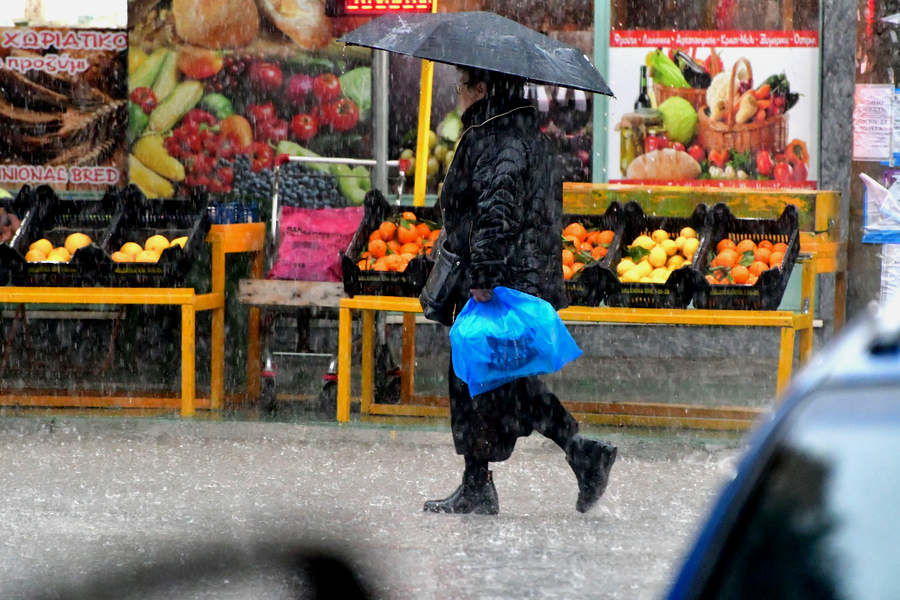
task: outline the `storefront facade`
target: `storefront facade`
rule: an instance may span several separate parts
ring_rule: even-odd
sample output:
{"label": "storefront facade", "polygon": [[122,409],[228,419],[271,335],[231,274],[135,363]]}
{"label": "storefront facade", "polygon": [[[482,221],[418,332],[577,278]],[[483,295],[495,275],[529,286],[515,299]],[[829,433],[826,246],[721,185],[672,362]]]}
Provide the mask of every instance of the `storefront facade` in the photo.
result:
{"label": "storefront facade", "polygon": [[[786,140],[802,139],[810,154],[805,186],[842,192],[842,231],[847,232],[848,318],[880,295],[881,246],[862,243],[863,187],[856,175],[865,171],[879,179],[887,165],[851,158],[854,87],[858,84],[888,83],[896,28],[879,20],[896,12],[894,3],[840,0],[833,2],[713,2],[667,0],[664,7],[631,0],[592,3],[578,0],[550,4],[509,0],[454,0],[441,3],[438,10],[493,10],[582,48],[608,76],[617,98],[583,97],[564,90],[534,88],[535,102],[545,110],[547,128],[568,160],[567,180],[604,183],[627,179],[621,168],[620,131],[616,129],[625,111],[631,111],[639,91],[639,65],[656,41],[679,42],[679,32],[691,32],[694,57],[702,61],[721,48],[722,61],[733,66],[739,57],[749,59],[755,85],[779,71],[781,57],[798,102],[791,110]],[[409,132],[415,128],[418,69],[414,61],[391,58],[389,158],[409,147]],[[324,155],[334,150],[327,144],[341,137],[341,152],[347,151],[346,139],[354,138],[349,154],[365,156],[370,135],[364,111],[352,128],[345,122],[315,143],[304,144],[290,128],[284,139],[276,126],[274,140],[311,146]],[[453,111],[452,69],[436,68],[431,120],[434,128]],[[288,69],[282,68],[282,87],[294,74],[318,76],[332,56],[320,61],[318,42],[301,39],[301,53],[314,58],[305,62],[288,59]],[[121,20],[122,9],[116,5],[99,19],[66,16],[68,25],[107,27]],[[30,0],[21,4],[21,15],[0,15],[7,20],[48,19],[49,4]],[[152,52],[148,30],[129,20],[132,31],[145,32],[142,40],[130,40],[130,47]],[[332,19],[323,35],[332,39],[353,24],[353,20]],[[342,56],[339,76],[369,66],[364,57],[349,60]],[[264,24],[261,41],[298,42]],[[722,30],[735,33],[734,40],[724,42],[694,33]],[[757,32],[790,32],[792,36],[774,44]],[[828,298],[829,277],[822,277],[820,298]],[[265,98],[243,98],[243,104],[266,105]],[[278,44],[266,43],[265,50],[284,55]],[[133,15],[147,3],[128,2]],[[277,126],[294,119],[292,115],[278,115]],[[435,187],[443,167],[439,163],[431,184]],[[4,181],[1,185],[11,189],[22,182]],[[846,27],[847,22],[858,22],[856,32]],[[641,40],[639,31],[657,34]],[[176,182],[175,192],[186,183]]]}

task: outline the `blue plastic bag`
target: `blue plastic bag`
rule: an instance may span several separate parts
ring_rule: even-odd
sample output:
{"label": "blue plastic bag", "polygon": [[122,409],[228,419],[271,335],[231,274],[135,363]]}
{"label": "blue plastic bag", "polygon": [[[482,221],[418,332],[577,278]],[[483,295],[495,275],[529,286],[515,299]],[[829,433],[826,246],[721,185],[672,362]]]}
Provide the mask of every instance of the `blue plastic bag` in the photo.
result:
{"label": "blue plastic bag", "polygon": [[546,301],[522,292],[504,287],[496,287],[489,302],[480,302],[470,299],[457,317],[450,331],[452,361],[456,375],[466,382],[473,396],[489,391],[521,377],[555,372],[582,354],[555,309]]}

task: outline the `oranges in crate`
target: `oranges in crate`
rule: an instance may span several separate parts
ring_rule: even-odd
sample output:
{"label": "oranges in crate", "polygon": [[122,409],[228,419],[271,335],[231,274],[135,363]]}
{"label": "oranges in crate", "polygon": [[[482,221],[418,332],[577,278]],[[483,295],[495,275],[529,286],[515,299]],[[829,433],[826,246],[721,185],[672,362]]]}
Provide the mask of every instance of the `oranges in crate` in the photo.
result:
{"label": "oranges in crate", "polygon": [[563,241],[562,261],[563,265],[563,275],[565,280],[576,278],[584,267],[595,262],[601,261],[606,255],[609,247],[614,237],[614,231],[607,229],[587,229],[581,222],[572,222],[564,228],[562,233]]}
{"label": "oranges in crate", "polygon": [[774,243],[767,239],[756,242],[750,238],[734,239],[726,237],[717,242],[714,249],[710,249],[708,266],[705,275],[706,280],[712,285],[723,284],[753,285],[757,282],[758,278],[764,271],[781,266],[788,248],[786,244],[782,242]]}
{"label": "oranges in crate", "polygon": [[397,217],[382,222],[369,236],[366,250],[362,252],[357,262],[358,269],[391,272],[403,272],[411,260],[422,255],[430,255],[435,242],[440,234],[440,230],[435,223],[425,220],[421,220],[411,211],[405,211]]}
{"label": "oranges in crate", "polygon": [[666,230],[660,229],[638,235],[627,247],[626,251],[616,266],[616,271],[620,281],[626,283],[649,283],[664,284],[674,270],[690,264],[699,246],[699,241],[696,231],[690,227],[684,227],[674,236]]}

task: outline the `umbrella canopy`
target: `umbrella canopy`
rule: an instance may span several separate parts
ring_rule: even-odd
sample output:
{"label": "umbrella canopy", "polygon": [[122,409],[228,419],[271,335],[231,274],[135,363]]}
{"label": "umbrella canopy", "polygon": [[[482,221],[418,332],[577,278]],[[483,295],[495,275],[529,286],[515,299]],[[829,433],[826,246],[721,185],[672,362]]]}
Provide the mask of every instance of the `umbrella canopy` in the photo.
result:
{"label": "umbrella canopy", "polygon": [[601,75],[582,51],[489,11],[394,14],[378,17],[338,39],[344,43],[388,51],[447,64],[485,69],[520,76],[533,82],[567,87],[612,96],[612,92]]}

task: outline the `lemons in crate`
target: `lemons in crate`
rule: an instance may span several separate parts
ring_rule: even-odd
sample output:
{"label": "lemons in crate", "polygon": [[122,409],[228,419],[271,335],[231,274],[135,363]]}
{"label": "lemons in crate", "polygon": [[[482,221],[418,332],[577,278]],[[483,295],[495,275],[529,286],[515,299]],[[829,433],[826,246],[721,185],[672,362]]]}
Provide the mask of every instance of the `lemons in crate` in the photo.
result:
{"label": "lemons in crate", "polygon": [[170,243],[168,239],[165,236],[157,234],[150,237],[145,241],[144,248],[145,251],[153,251],[159,254],[165,249],[169,247]]}
{"label": "lemons in crate", "polygon": [[184,248],[188,240],[188,236],[184,236],[173,239],[168,247],[180,246],[182,248]]}
{"label": "lemons in crate", "polygon": [[64,246],[69,255],[74,255],[77,250],[81,248],[89,245],[92,243],[92,239],[84,233],[77,232],[68,235],[64,243]]}
{"label": "lemons in crate", "polygon": [[658,229],[649,233],[643,233],[636,236],[616,266],[616,271],[620,281],[624,283],[642,283],[665,284],[673,271],[683,266],[688,265],[699,244],[697,237],[688,237],[682,234],[696,235],[690,228],[683,228],[675,238],[666,230]]}
{"label": "lemons in crate", "polygon": [[134,242],[125,242],[121,247],[119,251],[129,256],[133,260],[134,256],[143,251],[143,247],[141,245]]}
{"label": "lemons in crate", "polygon": [[130,254],[120,250],[112,253],[110,258],[115,262],[133,262],[135,254]]}
{"label": "lemons in crate", "polygon": [[53,244],[46,238],[42,238],[32,243],[29,247],[29,251],[34,250],[38,250],[46,257],[54,248]]}
{"label": "lemons in crate", "polygon": [[25,254],[25,260],[31,262],[38,262],[45,261],[48,255],[39,248],[32,248]]}
{"label": "lemons in crate", "polygon": [[144,250],[134,256],[134,262],[155,263],[159,261],[160,255],[159,253],[153,250]]}
{"label": "lemons in crate", "polygon": [[63,247],[58,247],[49,252],[45,260],[51,262],[68,262],[71,258],[70,253]]}

